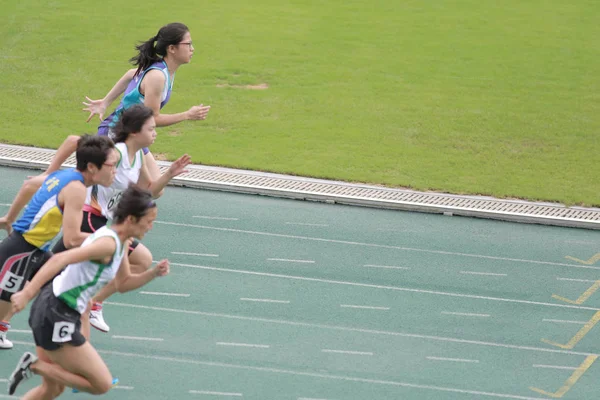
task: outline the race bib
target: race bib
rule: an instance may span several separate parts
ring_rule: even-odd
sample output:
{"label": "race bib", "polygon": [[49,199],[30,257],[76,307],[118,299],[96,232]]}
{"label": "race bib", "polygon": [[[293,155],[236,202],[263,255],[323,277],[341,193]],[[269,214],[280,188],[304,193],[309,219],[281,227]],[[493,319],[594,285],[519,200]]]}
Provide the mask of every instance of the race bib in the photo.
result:
{"label": "race bib", "polygon": [[124,192],[119,192],[110,199],[107,205],[107,209],[112,211],[117,205],[123,193]]}
{"label": "race bib", "polygon": [[52,341],[56,343],[62,343],[71,341],[72,335],[75,331],[75,324],[71,322],[61,321],[55,323],[53,332]]}
{"label": "race bib", "polygon": [[19,291],[23,282],[24,277],[15,274],[7,270],[0,284],[0,289],[4,290],[10,293],[15,293]]}

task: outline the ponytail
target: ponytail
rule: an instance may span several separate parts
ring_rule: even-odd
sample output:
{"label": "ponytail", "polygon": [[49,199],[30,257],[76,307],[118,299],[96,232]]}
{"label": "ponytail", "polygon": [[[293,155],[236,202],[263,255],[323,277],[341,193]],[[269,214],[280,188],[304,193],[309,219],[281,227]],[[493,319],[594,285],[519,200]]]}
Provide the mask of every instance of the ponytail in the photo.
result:
{"label": "ponytail", "polygon": [[137,45],[135,47],[138,52],[138,54],[129,60],[133,65],[138,66],[135,74],[136,76],[149,67],[154,63],[163,59],[157,53],[155,43],[158,39],[158,34],[148,40]]}
{"label": "ponytail", "polygon": [[135,75],[136,76],[146,70],[154,63],[162,60],[167,54],[167,50],[170,45],[176,45],[180,43],[185,35],[189,30],[186,25],[179,23],[171,23],[160,28],[157,34],[146,41],[142,42],[135,46],[138,54],[129,60],[137,69]]}

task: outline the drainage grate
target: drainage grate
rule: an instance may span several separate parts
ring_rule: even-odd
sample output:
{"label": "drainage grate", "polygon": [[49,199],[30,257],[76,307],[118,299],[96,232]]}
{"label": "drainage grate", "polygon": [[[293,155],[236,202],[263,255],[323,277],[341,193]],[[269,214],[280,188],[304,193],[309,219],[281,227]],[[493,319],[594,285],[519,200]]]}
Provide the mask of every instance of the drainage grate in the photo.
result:
{"label": "drainage grate", "polygon": [[[500,200],[489,197],[452,195],[435,193],[428,193],[315,179],[214,167],[195,165],[190,167],[188,173],[178,177],[172,181],[173,185],[298,199],[372,207],[487,218],[510,221],[596,229],[600,229],[600,209],[569,207],[547,203],[536,203],[514,200]],[[47,149],[8,145],[0,145],[0,165],[39,169],[47,167],[55,151]],[[162,171],[166,170],[171,163],[159,162]],[[73,166],[75,161],[72,156],[65,165]]]}

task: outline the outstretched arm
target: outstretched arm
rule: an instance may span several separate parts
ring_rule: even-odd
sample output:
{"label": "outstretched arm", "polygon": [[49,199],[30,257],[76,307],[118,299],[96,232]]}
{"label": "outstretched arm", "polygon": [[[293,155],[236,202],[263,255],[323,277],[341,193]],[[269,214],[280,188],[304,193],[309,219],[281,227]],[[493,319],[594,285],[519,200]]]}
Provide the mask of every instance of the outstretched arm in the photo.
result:
{"label": "outstretched arm", "polygon": [[163,193],[164,189],[171,179],[183,173],[187,172],[186,167],[191,163],[191,157],[186,154],[179,158],[179,159],[172,163],[168,170],[157,179],[153,180],[148,169],[147,164],[143,163],[140,173],[140,177],[138,181],[138,185],[143,188],[147,188],[152,194],[153,198],[159,198]]}
{"label": "outstretched arm", "polygon": [[61,168],[63,164],[68,158],[72,154],[77,150],[77,144],[81,136],[69,135],[61,145],[56,152],[44,174],[48,175],[49,174]]}
{"label": "outstretched arm", "polygon": [[59,169],[72,153],[76,152],[78,140],[80,136],[71,135],[66,138],[57,151],[52,159],[50,164],[46,170],[41,174],[25,181],[13,201],[6,215],[0,218],[0,228],[6,230],[10,233],[12,229],[11,226],[24,208],[28,203],[36,192],[41,186],[49,174]]}
{"label": "outstretched arm", "polygon": [[98,115],[100,120],[104,120],[104,114],[107,108],[122,94],[123,94],[129,84],[134,77],[136,69],[130,69],[121,77],[103,99],[97,100],[93,100],[86,96],[87,102],[82,102],[86,107],[82,110],[90,112],[90,114],[86,122],[88,122],[92,119],[94,115]]}
{"label": "outstretched arm", "polygon": [[23,290],[12,295],[11,300],[13,307],[13,311],[16,313],[24,309],[31,299],[35,297],[43,285],[53,278],[69,264],[73,264],[87,260],[95,260],[103,262],[109,261],[116,249],[116,244],[114,239],[110,237],[103,237],[96,240],[89,245],[65,251],[52,256],[42,267],[36,274],[29,284],[27,284]]}
{"label": "outstretched arm", "polygon": [[142,83],[142,89],[144,92],[144,105],[150,107],[154,112],[155,121],[157,126],[169,126],[187,120],[204,120],[210,110],[210,106],[199,105],[191,107],[188,111],[175,114],[161,114],[160,111],[161,98],[165,82],[165,77],[161,71],[157,70],[150,70],[144,77]]}
{"label": "outstretched arm", "polygon": [[128,257],[124,256],[114,281],[116,289],[121,293],[122,293],[134,290],[145,285],[157,277],[167,275],[169,272],[169,265],[168,260],[162,260],[153,268],[149,269],[142,273],[138,274],[131,274]]}
{"label": "outstretched arm", "polygon": [[10,234],[12,231],[12,225],[16,220],[20,213],[43,183],[47,175],[42,174],[25,181],[13,201],[6,215],[0,218],[0,228],[5,230]]}

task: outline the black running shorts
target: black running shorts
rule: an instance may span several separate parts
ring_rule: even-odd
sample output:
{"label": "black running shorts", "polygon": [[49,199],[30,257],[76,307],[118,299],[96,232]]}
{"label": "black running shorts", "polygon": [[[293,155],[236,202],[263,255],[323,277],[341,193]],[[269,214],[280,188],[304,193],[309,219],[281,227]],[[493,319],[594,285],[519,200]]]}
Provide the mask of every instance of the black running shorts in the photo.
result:
{"label": "black running shorts", "polygon": [[75,310],[66,305],[64,302],[56,297],[53,292],[53,284],[43,287],[38,296],[33,303],[30,313],[29,324],[32,330],[36,346],[42,347],[44,350],[53,351],[57,350],[62,346],[66,344],[74,346],[82,346],[86,341],[85,337],[81,334],[81,315]]}
{"label": "black running shorts", "polygon": [[52,256],[51,252],[41,250],[35,246],[27,242],[20,233],[14,231],[0,243],[0,300],[9,301],[13,293],[20,291],[24,286],[26,281],[30,280],[46,261]]}

